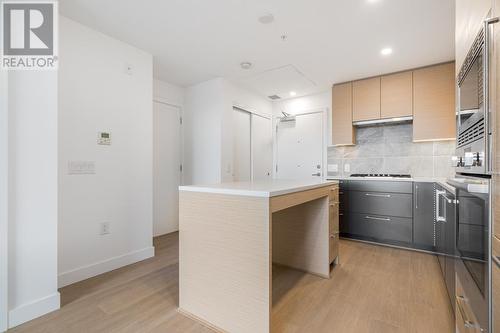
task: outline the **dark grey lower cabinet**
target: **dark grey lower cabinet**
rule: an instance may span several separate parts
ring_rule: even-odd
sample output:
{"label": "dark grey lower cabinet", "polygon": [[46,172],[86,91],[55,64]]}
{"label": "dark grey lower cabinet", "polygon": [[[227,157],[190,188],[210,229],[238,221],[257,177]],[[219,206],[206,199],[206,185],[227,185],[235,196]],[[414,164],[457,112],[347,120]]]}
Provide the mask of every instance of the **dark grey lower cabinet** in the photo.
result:
{"label": "dark grey lower cabinet", "polygon": [[414,185],[413,208],[413,245],[417,248],[433,251],[434,247],[434,215],[435,187],[434,183],[424,182],[415,182]]}
{"label": "dark grey lower cabinet", "polygon": [[359,236],[376,241],[406,243],[411,243],[412,235],[412,222],[411,218],[398,217],[369,214],[349,213],[347,232],[348,233],[355,236]]}

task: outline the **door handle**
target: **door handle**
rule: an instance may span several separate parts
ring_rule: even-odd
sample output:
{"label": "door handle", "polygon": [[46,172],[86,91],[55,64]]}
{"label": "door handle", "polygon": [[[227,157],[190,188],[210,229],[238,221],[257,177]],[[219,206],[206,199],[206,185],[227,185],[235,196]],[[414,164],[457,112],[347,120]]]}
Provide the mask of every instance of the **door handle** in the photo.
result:
{"label": "door handle", "polygon": [[392,195],[386,194],[377,194],[369,193],[365,193],[365,196],[369,196],[378,197],[390,198],[391,196]]}
{"label": "door handle", "polygon": [[415,185],[415,208],[418,209],[418,185]]}
{"label": "door handle", "polygon": [[321,176],[321,173],[319,172],[317,173],[313,173],[312,176]]}
{"label": "door handle", "polygon": [[435,217],[437,222],[446,222],[446,218],[440,215],[440,209],[439,202],[440,196],[442,195],[444,196],[446,192],[441,190],[436,190],[435,193],[436,208]]}
{"label": "door handle", "polygon": [[485,125],[484,127],[486,132],[484,136],[486,149],[488,153],[485,155],[486,161],[486,173],[490,175],[493,170],[493,160],[490,155],[491,151],[491,140],[489,135],[491,132],[491,118],[490,113],[489,78],[490,80],[489,74],[490,66],[489,61],[490,53],[490,40],[491,36],[490,25],[495,24],[499,22],[499,17],[493,17],[495,18],[490,18],[484,21],[483,25],[484,31],[484,36],[485,44],[484,42],[483,63],[483,83],[484,81],[483,96],[484,118]]}
{"label": "door handle", "polygon": [[374,217],[370,216],[365,216],[366,219],[378,220],[385,221],[391,221],[391,219],[389,218]]}

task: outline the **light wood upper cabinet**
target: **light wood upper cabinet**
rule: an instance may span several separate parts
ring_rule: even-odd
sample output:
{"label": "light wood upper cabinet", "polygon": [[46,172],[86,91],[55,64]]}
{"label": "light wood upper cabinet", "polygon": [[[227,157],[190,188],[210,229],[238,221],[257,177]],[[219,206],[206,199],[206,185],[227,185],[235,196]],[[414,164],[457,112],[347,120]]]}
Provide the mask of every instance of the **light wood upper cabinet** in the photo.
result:
{"label": "light wood upper cabinet", "polygon": [[455,63],[449,63],[440,65],[424,68],[413,71],[413,141],[428,141],[435,140],[452,139],[456,137],[455,96]]}
{"label": "light wood upper cabinet", "polygon": [[353,98],[353,121],[358,121],[379,119],[381,114],[380,109],[380,77],[373,78],[352,82]]}
{"label": "light wood upper cabinet", "polygon": [[352,123],[353,122],[352,115],[352,83],[343,83],[345,84],[334,85],[332,89],[332,145],[354,145],[354,129]]}
{"label": "light wood upper cabinet", "polygon": [[383,76],[381,78],[381,119],[398,117],[412,116],[413,110],[412,71]]}

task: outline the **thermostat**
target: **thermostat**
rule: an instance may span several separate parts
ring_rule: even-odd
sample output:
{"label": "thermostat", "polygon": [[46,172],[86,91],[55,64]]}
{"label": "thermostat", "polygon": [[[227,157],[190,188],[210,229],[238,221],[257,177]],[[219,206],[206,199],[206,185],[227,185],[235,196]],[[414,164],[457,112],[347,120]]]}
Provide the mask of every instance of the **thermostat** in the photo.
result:
{"label": "thermostat", "polygon": [[100,145],[111,145],[111,134],[108,132],[98,132],[98,136],[97,143]]}

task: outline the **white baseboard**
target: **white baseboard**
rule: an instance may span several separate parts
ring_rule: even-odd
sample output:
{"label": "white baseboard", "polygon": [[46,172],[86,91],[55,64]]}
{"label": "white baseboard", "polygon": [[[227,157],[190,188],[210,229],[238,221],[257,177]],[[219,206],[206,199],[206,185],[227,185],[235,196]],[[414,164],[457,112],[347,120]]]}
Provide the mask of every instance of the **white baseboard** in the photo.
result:
{"label": "white baseboard", "polygon": [[121,255],[92,264],[59,274],[58,279],[58,287],[60,288],[98,275],[120,268],[149,258],[154,257],[154,247],[151,246],[147,248]]}
{"label": "white baseboard", "polygon": [[53,311],[60,309],[60,295],[58,291],[56,293],[23,305],[9,311],[9,328],[12,328]]}

